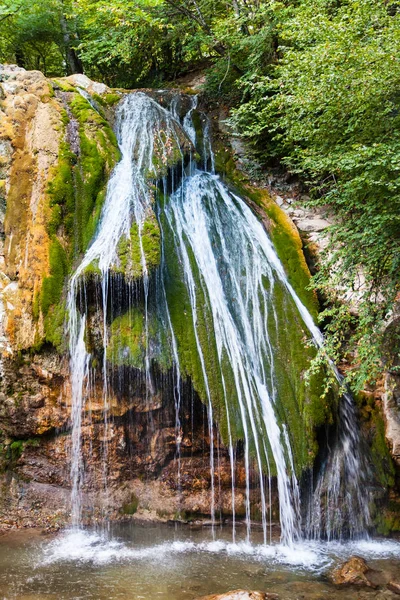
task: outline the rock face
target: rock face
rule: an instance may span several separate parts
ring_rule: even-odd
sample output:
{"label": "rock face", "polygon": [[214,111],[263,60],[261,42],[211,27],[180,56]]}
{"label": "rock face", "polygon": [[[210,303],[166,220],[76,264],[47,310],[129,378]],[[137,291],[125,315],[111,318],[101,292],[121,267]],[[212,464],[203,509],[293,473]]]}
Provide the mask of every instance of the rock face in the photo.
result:
{"label": "rock face", "polygon": [[217,595],[212,595],[200,598],[197,600],[279,600],[279,596],[273,593],[256,591],[236,590],[225,594]]}
{"label": "rock face", "polygon": [[366,562],[362,557],[353,556],[343,565],[334,570],[331,575],[331,579],[334,584],[340,586],[346,586],[350,585],[363,586],[374,588],[377,586],[366,576],[371,571]]}
{"label": "rock face", "polygon": [[[70,83],[50,82],[42,73],[4,66],[0,68],[1,106],[0,149],[1,154],[0,185],[1,204],[3,208],[2,229],[2,242],[0,250],[2,321],[0,335],[5,353],[9,355],[48,343],[55,345],[60,344],[64,313],[61,298],[68,262],[73,259],[73,246],[84,247],[95,224],[94,219],[101,206],[101,193],[110,171],[118,156],[115,137],[106,121]],[[69,144],[71,131],[75,130],[75,145]],[[79,218],[73,222],[74,214]]]}
{"label": "rock face", "polygon": [[385,376],[384,389],[382,396],[383,411],[386,424],[386,437],[389,443],[392,455],[398,466],[400,466],[400,377],[399,373],[400,361],[400,338],[399,334],[400,328],[400,300],[396,305],[386,327],[384,346],[385,357],[392,368]]}
{"label": "rock face", "polygon": [[390,444],[392,455],[398,465],[400,465],[400,391],[400,378],[387,372],[385,380],[385,393],[383,399],[383,406],[386,423],[386,436]]}

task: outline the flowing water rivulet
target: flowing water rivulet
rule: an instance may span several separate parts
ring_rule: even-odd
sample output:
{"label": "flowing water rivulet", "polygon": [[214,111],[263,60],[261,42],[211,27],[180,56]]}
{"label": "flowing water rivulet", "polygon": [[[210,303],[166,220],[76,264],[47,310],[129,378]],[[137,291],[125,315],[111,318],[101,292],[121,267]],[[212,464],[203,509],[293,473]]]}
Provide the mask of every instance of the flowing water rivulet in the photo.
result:
{"label": "flowing water rivulet", "polygon": [[[324,420],[317,383],[306,386],[304,372],[322,336],[289,280],[261,220],[238,195],[232,192],[214,172],[214,160],[206,120],[198,140],[192,117],[198,102],[194,97],[186,113],[180,116],[175,98],[168,111],[142,92],[129,95],[118,106],[115,127],[122,157],[111,175],[98,231],[70,281],[68,295],[70,359],[72,391],[72,445],[71,468],[73,525],[80,526],[82,515],[81,500],[85,471],[82,453],[83,410],[90,397],[93,379],[101,372],[104,423],[102,475],[106,506],[109,472],[107,457],[108,429],[111,425],[110,402],[115,387],[129,372],[140,371],[144,376],[145,400],[150,406],[159,386],[159,373],[172,373],[175,411],[175,457],[178,494],[181,475],[181,409],[186,380],[191,382],[192,388],[206,406],[209,447],[210,512],[213,529],[219,509],[218,470],[222,445],[230,461],[232,531],[234,539],[237,516],[237,462],[240,458],[244,468],[244,501],[239,509],[250,539],[254,489],[265,543],[271,536],[273,486],[278,491],[282,543],[291,545],[302,537],[302,498],[312,497],[308,502],[307,530],[310,536],[340,537],[344,528],[352,536],[361,535],[369,523],[367,494],[360,494],[362,471],[356,417],[351,398],[346,395],[339,410],[338,438],[309,494],[300,493],[300,477],[311,468],[316,452],[314,427]],[[87,343],[94,321],[88,298],[88,286],[97,290],[96,325],[101,331],[101,365],[91,354]]]}

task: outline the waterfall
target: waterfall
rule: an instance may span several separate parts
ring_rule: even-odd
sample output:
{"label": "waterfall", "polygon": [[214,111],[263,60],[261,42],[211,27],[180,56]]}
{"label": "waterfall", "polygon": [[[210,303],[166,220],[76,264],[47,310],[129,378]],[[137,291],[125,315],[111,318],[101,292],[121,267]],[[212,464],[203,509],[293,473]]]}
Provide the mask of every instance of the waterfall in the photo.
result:
{"label": "waterfall", "polygon": [[[161,293],[156,314],[166,329],[174,379],[175,425],[178,492],[180,488],[182,380],[189,377],[206,406],[210,452],[210,512],[214,531],[216,508],[216,446],[218,422],[226,424],[221,435],[229,455],[232,493],[233,538],[235,539],[236,508],[235,485],[235,443],[242,440],[245,475],[245,517],[248,541],[251,535],[251,491],[252,469],[256,468],[260,498],[261,520],[265,542],[271,539],[271,480],[276,476],[282,542],[290,547],[302,536],[300,496],[292,434],[285,421],[284,400],[280,391],[281,379],[275,345],[287,319],[298,318],[316,346],[322,345],[323,339],[310,314],[294,290],[262,223],[242,199],[227,188],[214,172],[214,159],[207,120],[203,133],[203,170],[197,167],[194,157],[196,134],[192,116],[197,106],[197,97],[193,98],[189,111],[180,119],[175,103],[169,111],[139,91],[124,98],[116,112],[116,131],[122,157],[111,175],[97,233],[70,280],[68,297],[72,411],[71,497],[73,524],[79,525],[81,518],[81,488],[84,479],[81,432],[85,399],[89,394],[89,366],[91,358],[85,346],[85,333],[88,323],[85,301],[85,283],[88,272],[94,272],[101,290],[104,436],[106,441],[110,415],[110,385],[108,377],[109,304],[114,302],[111,278],[117,272],[127,283],[134,278],[143,287],[144,315],[146,400],[153,395],[149,297],[151,270],[148,264],[143,230],[146,220],[156,213],[161,239],[161,258],[157,270]],[[351,398],[345,396],[340,408],[341,438],[328,469],[319,478],[311,504],[315,516],[323,487],[329,486],[334,511],[343,481],[342,464],[348,477],[353,478],[348,505],[353,506],[354,491],[359,494],[359,447]],[[136,261],[129,273],[121,258],[121,244],[138,242]],[[183,312],[188,335],[193,335],[191,363],[182,351],[182,335],[177,322]],[[176,310],[172,272],[181,281],[189,311]],[[316,516],[309,526],[312,535],[321,535],[321,520]],[[103,454],[104,488],[107,489],[107,445],[105,441]],[[184,148],[190,150],[189,170],[184,170]],[[364,511],[358,527],[366,522],[367,516],[360,494],[358,504]],[[167,178],[170,168],[175,169],[170,193]],[[326,527],[333,532],[337,527],[329,516]],[[278,311],[278,298],[284,298]]]}
{"label": "waterfall", "polygon": [[[98,230],[93,241],[70,280],[67,303],[69,318],[68,327],[71,377],[72,381],[72,434],[73,491],[71,499],[73,519],[79,522],[80,508],[78,488],[82,479],[81,468],[81,444],[80,439],[81,417],[76,416],[82,412],[82,389],[86,382],[86,373],[81,367],[76,375],[77,366],[88,362],[83,341],[84,337],[85,319],[78,328],[77,295],[84,282],[85,271],[93,267],[98,270],[101,278],[103,323],[103,393],[105,435],[105,452],[104,463],[106,466],[108,415],[107,342],[107,312],[110,269],[119,266],[118,245],[122,239],[130,239],[132,222],[137,223],[140,255],[140,270],[142,274],[145,297],[145,329],[148,336],[147,302],[148,298],[148,272],[142,238],[142,229],[146,215],[150,209],[152,197],[149,183],[151,177],[157,177],[157,171],[153,159],[157,147],[161,163],[165,165],[168,161],[168,149],[166,139],[177,139],[176,122],[168,112],[144,94],[139,93],[125,97],[124,102],[118,108],[116,116],[116,132],[121,154],[121,159],[115,168],[107,186],[107,192]],[[152,387],[148,354],[146,356],[146,374],[147,388],[150,392]]]}

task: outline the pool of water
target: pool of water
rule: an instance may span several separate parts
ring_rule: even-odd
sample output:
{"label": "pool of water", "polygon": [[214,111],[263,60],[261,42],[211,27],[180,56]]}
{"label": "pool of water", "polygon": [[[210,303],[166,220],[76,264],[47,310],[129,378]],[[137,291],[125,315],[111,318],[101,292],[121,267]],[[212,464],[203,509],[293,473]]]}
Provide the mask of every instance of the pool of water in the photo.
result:
{"label": "pool of water", "polygon": [[56,535],[42,535],[37,531],[16,531],[0,537],[0,598],[7,600],[17,598],[21,600],[135,599],[192,600],[207,594],[220,593],[239,588],[276,592],[281,600],[366,599],[385,597],[378,591],[345,589],[338,590],[328,582],[326,575],[333,566],[354,554],[363,556],[376,571],[375,577],[384,590],[386,582],[392,579],[400,580],[400,543],[393,540],[375,540],[341,545],[336,543],[302,543],[291,549],[282,547],[278,544],[265,546],[255,537],[251,545],[239,540],[233,544],[230,530],[218,530],[214,539],[209,528],[128,523],[111,525],[107,532],[91,529],[63,532]]}

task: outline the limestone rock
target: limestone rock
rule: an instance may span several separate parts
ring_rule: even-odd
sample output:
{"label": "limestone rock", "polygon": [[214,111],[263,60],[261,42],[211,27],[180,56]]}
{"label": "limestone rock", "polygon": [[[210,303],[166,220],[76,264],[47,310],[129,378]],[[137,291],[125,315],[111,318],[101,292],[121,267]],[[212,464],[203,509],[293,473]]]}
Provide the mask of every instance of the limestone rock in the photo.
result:
{"label": "limestone rock", "polygon": [[324,219],[316,217],[314,218],[309,218],[301,216],[296,219],[294,214],[294,220],[299,230],[305,232],[320,232],[326,229],[330,225],[328,221]]}
{"label": "limestone rock", "polygon": [[377,586],[369,580],[366,574],[371,570],[364,559],[357,556],[352,556],[347,562],[340,566],[331,573],[330,578],[335,585],[342,586],[352,585],[363,586],[374,588]]}
{"label": "limestone rock", "polygon": [[200,600],[278,600],[279,596],[275,593],[255,591],[238,590],[234,590],[224,594],[218,595],[211,595],[197,599]]}
{"label": "limestone rock", "polygon": [[86,90],[90,93],[102,94],[112,91],[106,85],[102,83],[94,82],[85,75],[81,74],[74,74],[67,77],[66,80],[67,81],[74,86],[80,87]]}
{"label": "limestone rock", "polygon": [[400,412],[399,408],[400,396],[400,379],[398,375],[397,376],[387,373],[385,377],[385,393],[383,397],[383,410],[386,426],[386,439],[388,440],[392,455],[397,464],[400,465]]}

